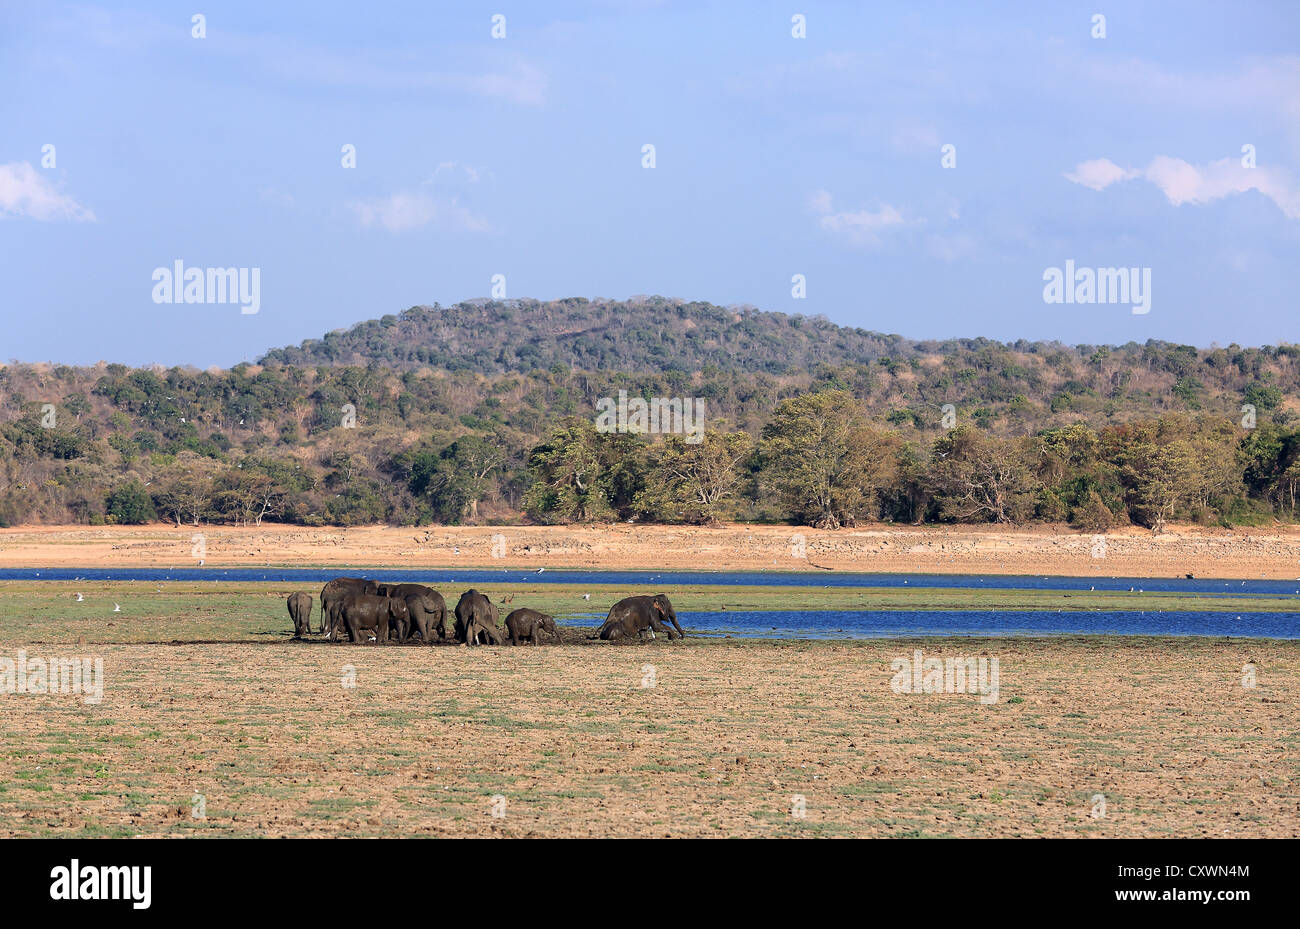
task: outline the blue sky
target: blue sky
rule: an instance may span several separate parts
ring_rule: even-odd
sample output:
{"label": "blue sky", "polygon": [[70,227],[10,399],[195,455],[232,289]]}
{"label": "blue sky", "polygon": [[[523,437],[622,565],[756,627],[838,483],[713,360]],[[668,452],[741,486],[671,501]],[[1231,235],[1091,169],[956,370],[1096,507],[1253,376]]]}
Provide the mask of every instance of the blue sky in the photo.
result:
{"label": "blue sky", "polygon": [[[826,316],[839,323],[921,338],[963,336],[1098,343],[1158,338],[1197,344],[1274,344],[1300,338],[1300,4],[1266,3],[862,3],[752,2],[344,3],[32,4],[0,1],[0,280],[6,305],[0,360],[224,365],[412,305],[489,296],[493,274],[504,274],[508,297],[623,297],[646,293]],[[1151,268],[1151,312],[1135,316],[1126,305],[1045,304],[1043,272],[1065,264]],[[261,310],[253,315],[231,305],[154,303],[152,272],[179,259],[187,266],[260,268]],[[793,274],[806,275],[807,299],[791,296]],[[791,36],[793,14],[805,16],[807,38]],[[493,14],[505,16],[505,38],[491,37]],[[956,167],[941,165],[941,146],[955,146]],[[193,13],[204,14],[206,37],[193,38]],[[655,168],[643,168],[642,145],[655,145]],[[1092,38],[1096,12],[1106,15],[1105,38]],[[356,146],[356,168],[341,166],[346,144]],[[1255,167],[1243,165],[1242,145],[1254,145]]]}

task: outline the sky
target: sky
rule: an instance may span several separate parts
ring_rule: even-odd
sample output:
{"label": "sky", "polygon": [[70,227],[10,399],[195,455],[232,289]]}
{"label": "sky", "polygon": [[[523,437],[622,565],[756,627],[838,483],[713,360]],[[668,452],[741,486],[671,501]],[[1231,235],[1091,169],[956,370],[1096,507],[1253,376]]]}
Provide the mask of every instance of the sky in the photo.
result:
{"label": "sky", "polygon": [[[1300,2],[1004,3],[618,2],[369,3],[163,2],[89,5],[0,1],[0,279],[5,305],[0,360],[223,366],[411,306],[503,295],[513,298],[666,296],[802,314],[913,338],[977,337],[1097,344],[1161,339],[1201,346],[1300,342]],[[1149,279],[1145,311],[1116,288],[1111,302],[1048,302],[1048,269],[1132,268],[1134,287]],[[158,302],[176,294],[158,274],[183,269],[243,268],[257,311],[196,287],[193,302]]]}

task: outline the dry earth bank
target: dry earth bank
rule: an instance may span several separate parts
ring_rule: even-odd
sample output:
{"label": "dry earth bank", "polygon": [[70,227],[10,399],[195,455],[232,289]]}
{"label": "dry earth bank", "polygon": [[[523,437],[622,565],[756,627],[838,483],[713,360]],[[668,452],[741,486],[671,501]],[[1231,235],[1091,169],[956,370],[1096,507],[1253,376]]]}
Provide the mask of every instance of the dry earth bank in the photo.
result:
{"label": "dry earth bank", "polygon": [[1130,528],[1106,534],[1100,547],[1096,536],[1055,527],[1015,529],[882,526],[830,531],[784,526],[665,527],[618,524],[599,526],[541,527],[377,527],[310,529],[280,525],[253,528],[152,526],[144,527],[24,527],[0,530],[0,567],[196,567],[194,534],[203,534],[206,566],[285,565],[427,567],[562,567],[615,570],[641,568],[693,570],[836,570],[840,571],[1162,577],[1199,576],[1253,578],[1295,578],[1300,575],[1300,530],[1177,528],[1160,535]]}

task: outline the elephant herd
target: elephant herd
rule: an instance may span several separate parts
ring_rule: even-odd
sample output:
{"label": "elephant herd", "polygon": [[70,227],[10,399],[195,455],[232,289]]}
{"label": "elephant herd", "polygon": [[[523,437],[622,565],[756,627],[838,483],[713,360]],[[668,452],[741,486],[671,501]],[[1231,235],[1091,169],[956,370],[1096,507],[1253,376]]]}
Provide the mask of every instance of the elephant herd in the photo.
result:
{"label": "elephant herd", "polygon": [[[451,613],[442,595],[426,585],[408,583],[392,584],[361,578],[339,578],[326,582],[320,594],[321,628],[319,632],[332,642],[346,633],[351,642],[404,643],[418,637],[423,644],[452,640],[467,645],[539,644],[543,631],[558,642],[562,641],[552,616],[527,608],[514,609],[507,617],[502,631],[498,607],[475,588],[464,592]],[[684,635],[673,608],[666,595],[625,597],[613,606],[595,637],[609,641],[640,636],[645,630],[678,639]],[[294,624],[296,639],[312,634],[310,620],[314,601],[309,593],[298,592],[288,596],[287,607]]]}

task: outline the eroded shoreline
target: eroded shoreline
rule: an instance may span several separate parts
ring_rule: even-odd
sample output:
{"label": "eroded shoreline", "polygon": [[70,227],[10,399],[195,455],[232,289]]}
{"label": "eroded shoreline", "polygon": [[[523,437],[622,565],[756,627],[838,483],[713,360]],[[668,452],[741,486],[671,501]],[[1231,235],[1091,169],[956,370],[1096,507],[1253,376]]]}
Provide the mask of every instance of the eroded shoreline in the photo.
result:
{"label": "eroded shoreline", "polygon": [[900,573],[967,573],[1112,577],[1199,577],[1293,579],[1300,575],[1300,530],[1276,527],[1265,530],[1177,527],[1159,535],[1133,528],[1101,534],[1079,533],[1064,527],[1008,529],[960,527],[902,527],[883,524],[833,531],[786,526],[671,527],[618,524],[595,526],[358,527],[346,528],[175,526],[161,524],[141,527],[20,527],[0,530],[0,567],[156,568],[292,566],[315,567],[538,568],[813,571]]}

